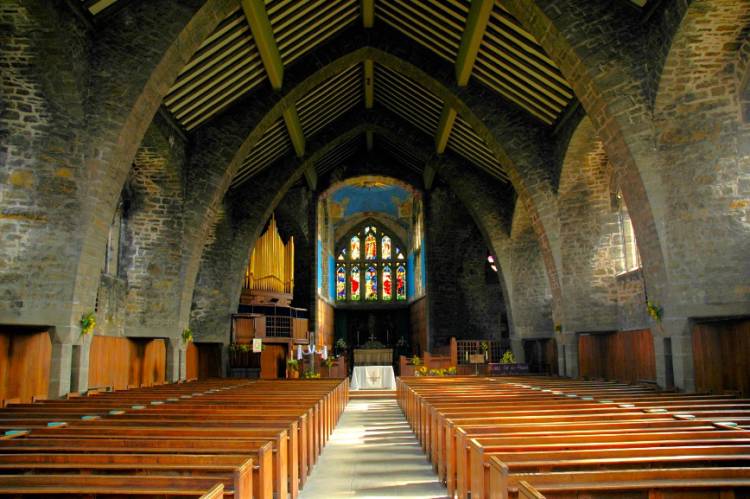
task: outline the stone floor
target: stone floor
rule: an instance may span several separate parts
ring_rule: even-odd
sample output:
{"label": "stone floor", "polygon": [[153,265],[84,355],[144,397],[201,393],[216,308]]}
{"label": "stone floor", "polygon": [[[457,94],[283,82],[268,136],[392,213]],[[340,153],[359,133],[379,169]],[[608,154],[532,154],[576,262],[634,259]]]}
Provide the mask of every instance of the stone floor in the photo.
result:
{"label": "stone floor", "polygon": [[364,498],[385,498],[392,497],[422,499],[447,499],[447,490],[438,480],[395,400],[391,399],[359,400],[350,401],[338,424],[300,495],[300,499],[318,499],[351,497]]}

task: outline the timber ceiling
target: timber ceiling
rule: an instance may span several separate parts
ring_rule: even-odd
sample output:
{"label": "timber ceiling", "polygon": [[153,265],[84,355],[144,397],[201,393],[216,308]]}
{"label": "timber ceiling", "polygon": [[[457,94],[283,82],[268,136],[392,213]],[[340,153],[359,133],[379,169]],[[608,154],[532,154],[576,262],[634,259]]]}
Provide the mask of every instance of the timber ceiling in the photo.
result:
{"label": "timber ceiling", "polygon": [[[261,85],[282,89],[283,69],[347,27],[357,23],[365,29],[379,23],[390,26],[454,66],[458,86],[468,85],[471,79],[495,92],[500,98],[520,108],[545,125],[552,126],[559,120],[574,97],[573,92],[559,70],[530,33],[504,8],[502,0],[294,0],[237,0],[237,7],[202,44],[182,70],[164,100],[164,106],[180,127],[190,131],[205,123]],[[265,133],[242,163],[232,183],[236,187],[287,155],[305,156],[305,142],[339,117],[355,108],[383,107],[435,139],[436,153],[450,150],[502,181],[507,181],[507,175],[492,152],[468,122],[423,86],[394,70],[369,61],[354,66],[327,80],[295,102]],[[359,137],[330,150],[315,166],[323,175],[355,153],[365,139]],[[93,18],[102,17],[127,4],[128,0],[80,0],[84,10]],[[420,171],[421,161],[402,147],[383,138],[383,147],[393,154],[403,155],[407,165]],[[649,0],[626,0],[640,8]]]}

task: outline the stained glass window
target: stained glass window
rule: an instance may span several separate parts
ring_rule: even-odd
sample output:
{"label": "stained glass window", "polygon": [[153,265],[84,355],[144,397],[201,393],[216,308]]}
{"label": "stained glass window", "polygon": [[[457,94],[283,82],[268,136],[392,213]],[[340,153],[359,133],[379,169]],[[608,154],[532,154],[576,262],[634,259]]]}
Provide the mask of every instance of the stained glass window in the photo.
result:
{"label": "stained glass window", "polygon": [[406,300],[406,268],[402,265],[398,265],[396,272],[396,299],[400,301],[402,300]]}
{"label": "stained glass window", "polygon": [[336,272],[336,300],[346,300],[346,271],[344,266],[339,266]]}
{"label": "stained glass window", "polygon": [[375,236],[371,233],[365,237],[365,259],[372,260],[376,259],[377,255],[377,244]]}
{"label": "stained glass window", "polygon": [[342,238],[337,249],[339,262],[335,268],[336,292],[336,301],[347,301],[362,302],[380,301],[387,302],[407,300],[407,272],[402,242],[394,238],[393,234],[381,233],[376,225],[363,224]]}
{"label": "stained glass window", "polygon": [[365,276],[365,299],[369,301],[378,299],[378,295],[377,291],[378,285],[378,277],[377,270],[375,266],[372,265],[367,268]]}
{"label": "stained glass window", "polygon": [[387,236],[383,236],[381,240],[381,259],[388,260],[392,258],[391,252],[391,239]]}
{"label": "stained glass window", "polygon": [[351,260],[360,260],[360,238],[356,235],[351,238]]}
{"label": "stained glass window", "polygon": [[360,301],[360,271],[358,266],[354,265],[351,269],[350,274],[350,299],[353,301]]}
{"label": "stained glass window", "polygon": [[392,298],[392,274],[390,265],[386,264],[383,268],[382,275],[382,299],[389,302]]}

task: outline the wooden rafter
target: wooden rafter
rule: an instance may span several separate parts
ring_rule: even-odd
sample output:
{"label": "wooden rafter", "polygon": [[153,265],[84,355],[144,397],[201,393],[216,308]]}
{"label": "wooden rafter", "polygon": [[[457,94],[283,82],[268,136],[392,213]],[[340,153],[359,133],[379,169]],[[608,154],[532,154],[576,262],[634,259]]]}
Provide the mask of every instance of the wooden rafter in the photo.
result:
{"label": "wooden rafter", "polygon": [[283,116],[289,136],[297,156],[300,157],[304,156],[305,150],[305,138],[295,105],[291,105],[283,111]]}
{"label": "wooden rafter", "polygon": [[444,153],[449,140],[450,136],[457,114],[456,110],[446,103],[443,108],[435,139],[436,151],[439,154]]}
{"label": "wooden rafter", "polygon": [[260,54],[270,82],[273,88],[277,90],[281,89],[283,81],[283,65],[280,53],[275,39],[270,21],[263,0],[241,0],[242,7],[252,32],[254,40]]}
{"label": "wooden rafter", "polygon": [[459,86],[465,86],[468,82],[472,72],[485,30],[494,4],[494,0],[472,0],[456,62],[456,78]]}
{"label": "wooden rafter", "polygon": [[370,59],[364,60],[364,92],[365,108],[370,109],[374,106],[374,62]]}
{"label": "wooden rafter", "polygon": [[366,147],[368,152],[372,151],[374,147],[374,132],[371,130],[367,130],[366,133]]}
{"label": "wooden rafter", "polygon": [[373,27],[375,15],[374,14],[374,6],[375,0],[361,0],[361,10],[363,26],[365,28],[371,28]]}

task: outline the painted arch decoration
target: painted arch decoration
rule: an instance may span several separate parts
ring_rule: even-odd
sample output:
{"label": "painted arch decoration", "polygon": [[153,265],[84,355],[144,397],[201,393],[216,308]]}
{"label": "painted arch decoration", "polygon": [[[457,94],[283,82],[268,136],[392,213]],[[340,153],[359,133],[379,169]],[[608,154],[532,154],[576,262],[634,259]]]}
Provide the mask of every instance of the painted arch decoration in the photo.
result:
{"label": "painted arch decoration", "polygon": [[336,273],[336,302],[359,302],[363,303],[374,302],[405,302],[407,298],[407,278],[406,247],[392,234],[385,233],[376,223],[367,222],[343,237],[337,246]]}

